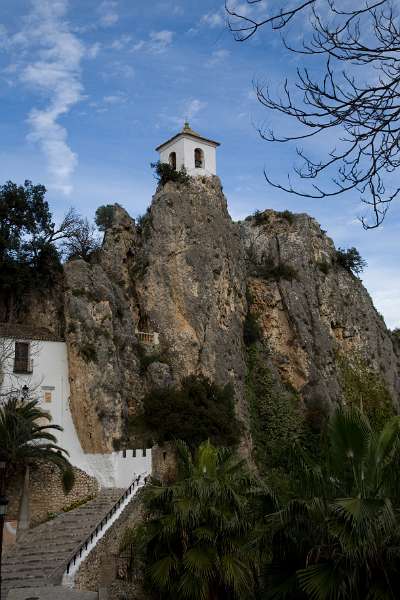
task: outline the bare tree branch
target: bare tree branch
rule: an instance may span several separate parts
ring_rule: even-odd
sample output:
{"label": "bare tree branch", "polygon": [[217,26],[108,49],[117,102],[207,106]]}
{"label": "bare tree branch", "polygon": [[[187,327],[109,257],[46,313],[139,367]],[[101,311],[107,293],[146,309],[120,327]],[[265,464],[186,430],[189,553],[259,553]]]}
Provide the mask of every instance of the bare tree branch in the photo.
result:
{"label": "bare tree branch", "polygon": [[[227,0],[226,5],[230,30],[237,41],[245,41],[266,25],[282,31],[290,21],[301,14],[309,19],[312,27],[312,34],[298,48],[283,37],[283,43],[288,50],[305,55],[325,57],[320,78],[315,78],[306,67],[297,70],[297,78],[293,85],[286,78],[281,95],[277,97],[270,93],[269,86],[255,81],[254,86],[258,101],[266,108],[296,121],[301,131],[288,135],[279,135],[270,129],[258,128],[260,136],[267,141],[278,143],[296,142],[323,135],[329,130],[338,142],[317,162],[300,147],[295,151],[304,164],[294,168],[294,174],[301,180],[318,180],[325,173],[330,175],[331,187],[310,182],[312,187],[302,190],[292,183],[289,175],[287,185],[273,181],[269,173],[264,173],[268,184],[290,193],[305,197],[321,198],[334,196],[354,190],[359,191],[362,202],[372,211],[372,222],[365,217],[360,218],[365,229],[378,227],[384,219],[391,202],[400,195],[400,188],[392,185],[390,175],[400,166],[400,63],[399,59],[400,41],[399,17],[390,0],[355,0],[350,11],[339,7],[340,3],[334,0],[308,1],[257,19],[252,14],[240,14]],[[261,0],[247,0],[248,5],[258,4]],[[349,67],[343,71],[343,64]]]}

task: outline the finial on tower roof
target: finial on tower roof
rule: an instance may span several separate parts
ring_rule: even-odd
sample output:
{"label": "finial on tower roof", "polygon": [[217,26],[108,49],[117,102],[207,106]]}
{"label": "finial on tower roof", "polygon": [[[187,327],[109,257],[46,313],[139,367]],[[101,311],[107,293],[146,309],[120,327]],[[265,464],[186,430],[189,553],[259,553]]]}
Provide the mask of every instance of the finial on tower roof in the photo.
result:
{"label": "finial on tower roof", "polygon": [[188,120],[186,119],[184,123],[183,131],[184,130],[190,129],[190,126]]}

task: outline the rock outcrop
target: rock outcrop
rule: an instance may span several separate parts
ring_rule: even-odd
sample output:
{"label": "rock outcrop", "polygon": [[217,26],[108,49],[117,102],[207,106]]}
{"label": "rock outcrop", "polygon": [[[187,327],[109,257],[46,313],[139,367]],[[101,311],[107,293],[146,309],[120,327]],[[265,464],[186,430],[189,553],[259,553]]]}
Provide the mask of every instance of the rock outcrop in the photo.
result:
{"label": "rock outcrop", "polygon": [[[137,225],[121,207],[115,206],[113,225],[107,230],[102,249],[96,261],[90,264],[81,260],[70,261],[65,267],[65,306],[66,336],[69,354],[72,412],[85,452],[111,451],[125,434],[127,417],[138,413],[142,397],[151,387],[178,384],[186,375],[202,374],[222,385],[231,382],[235,388],[238,410],[245,420],[244,386],[245,368],[242,335],[242,326],[246,311],[246,285],[245,256],[238,229],[231,221],[218,177],[194,180],[188,187],[170,183],[157,191],[148,212]],[[160,344],[149,349],[140,344],[136,332],[158,333]],[[149,360],[142,361],[146,354],[151,355]]]}
{"label": "rock outcrop", "polygon": [[[158,189],[146,214],[136,223],[121,206],[115,204],[113,222],[106,232],[102,248],[91,262],[72,260],[64,264],[64,278],[50,296],[32,302],[23,320],[65,333],[69,356],[72,413],[85,452],[111,452],[126,438],[128,418],[140,412],[143,396],[152,388],[178,384],[188,374],[201,374],[222,385],[232,383],[235,390],[238,414],[250,429],[245,389],[247,351],[243,342],[243,329],[248,313],[256,317],[262,333],[263,353],[282,383],[294,388],[302,405],[327,413],[343,397],[343,387],[338,358],[356,356],[382,378],[397,409],[400,395],[400,352],[360,280],[338,264],[333,243],[310,216],[268,211],[234,224],[229,215],[219,178],[192,178],[188,184],[168,183]],[[159,335],[159,344],[151,346],[142,343],[137,331]]]}
{"label": "rock outcrop", "polygon": [[268,210],[241,223],[241,235],[247,251],[249,276],[248,285],[251,312],[256,315],[262,330],[262,335],[271,352],[271,357],[283,380],[295,388],[309,406],[327,410],[340,401],[343,393],[340,369],[340,356],[352,361],[355,357],[381,376],[391,394],[394,403],[398,408],[400,397],[400,357],[383,319],[374,308],[372,301],[361,280],[337,263],[335,245],[314,219],[304,214],[280,213]]}

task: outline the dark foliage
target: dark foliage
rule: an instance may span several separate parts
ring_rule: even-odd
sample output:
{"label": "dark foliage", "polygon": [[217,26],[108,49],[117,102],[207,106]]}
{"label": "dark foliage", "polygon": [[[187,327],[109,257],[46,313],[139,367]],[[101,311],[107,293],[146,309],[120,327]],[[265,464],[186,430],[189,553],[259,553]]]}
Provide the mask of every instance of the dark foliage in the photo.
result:
{"label": "dark foliage", "polygon": [[8,182],[0,188],[0,287],[4,293],[11,292],[19,299],[31,288],[39,285],[43,287],[52,282],[55,275],[60,268],[59,254],[52,243],[55,230],[48,204],[44,198],[46,190],[44,186],[34,185],[27,180],[23,186],[18,186],[14,183]]}
{"label": "dark foliage", "polygon": [[159,161],[155,163],[151,163],[151,167],[155,170],[155,176],[161,186],[165,185],[169,181],[178,182],[176,183],[186,184],[189,182],[190,178],[187,173],[185,167],[183,167],[178,171],[171,166],[167,163],[162,163]]}
{"label": "dark foliage", "polygon": [[203,377],[190,376],[183,381],[180,389],[175,387],[154,390],[145,397],[143,403],[145,425],[152,433],[155,442],[161,444],[165,442],[177,439],[183,440],[193,449],[205,439],[209,439],[217,445],[233,446],[239,443],[240,431],[240,426],[235,415],[233,393],[232,387],[228,385],[222,388]]}
{"label": "dark foliage", "polygon": [[317,266],[320,271],[326,275],[327,275],[330,270],[332,265],[331,264],[329,261],[325,260],[322,260],[317,262]]}
{"label": "dark foliage", "polygon": [[71,490],[73,489],[75,481],[75,476],[73,468],[69,465],[62,473],[62,481],[63,489],[66,495],[68,495]]}
{"label": "dark foliage", "polygon": [[294,219],[295,219],[294,215],[291,211],[287,210],[285,210],[278,213],[278,215],[283,219],[287,220],[290,225],[291,225],[294,223]]}
{"label": "dark foliage", "polygon": [[111,227],[113,223],[114,213],[114,205],[102,205],[96,210],[95,217],[95,222],[99,230],[104,232]]}
{"label": "dark foliage", "polygon": [[269,257],[265,259],[263,264],[256,266],[255,271],[256,275],[265,279],[274,279],[276,280],[285,279],[290,281],[297,278],[297,273],[295,269],[290,265],[282,262],[277,263],[276,264],[272,258]]}
{"label": "dark foliage", "polygon": [[346,250],[339,248],[336,252],[336,259],[338,264],[353,274],[358,275],[363,272],[364,268],[367,266],[367,262],[360,255],[358,251],[355,247],[353,247]]}
{"label": "dark foliage", "polygon": [[[312,182],[301,189],[299,185],[275,182],[266,171],[265,176],[270,184],[289,193],[312,198],[332,197],[354,190],[359,192],[362,201],[372,210],[372,221],[361,218],[364,228],[377,227],[383,220],[392,200],[399,197],[400,188],[391,174],[400,166],[400,150],[398,142],[399,121],[400,69],[398,57],[400,30],[396,4],[391,0],[355,0],[351,3],[337,2],[330,0],[301,0],[292,3],[282,2],[268,3],[265,10],[260,10],[262,0],[249,0],[240,4],[225,0],[230,28],[236,40],[242,42],[254,35],[261,29],[269,26],[280,35],[286,50],[301,55],[301,65],[293,82],[288,78],[284,81],[281,94],[276,95],[271,92],[277,85],[266,82],[254,83],[258,100],[267,109],[286,116],[292,123],[291,134],[280,134],[261,126],[258,131],[263,139],[277,143],[300,142],[306,144],[308,139],[318,136],[324,142],[328,133],[333,145],[323,154],[315,154],[312,144],[297,147],[297,154],[304,164],[293,169],[301,182]],[[298,28],[303,29],[304,36],[298,36]],[[302,26],[307,21],[309,28]]]}
{"label": "dark foliage", "polygon": [[67,259],[67,260],[76,259],[78,258],[87,261],[100,249],[100,242],[94,226],[89,222],[87,218],[82,218],[76,228],[74,234],[70,236],[63,242],[62,247]]}
{"label": "dark foliage", "polygon": [[252,313],[248,312],[246,316],[243,327],[243,339],[246,346],[250,346],[257,342],[261,339],[261,329],[258,323],[256,316]]}
{"label": "dark foliage", "polygon": [[149,206],[146,211],[143,215],[138,216],[136,222],[139,233],[141,233],[145,240],[149,237],[151,230],[152,222],[152,218],[151,209]]}
{"label": "dark foliage", "polygon": [[254,224],[258,226],[269,223],[269,214],[265,211],[256,210],[253,214],[252,216],[254,221]]}

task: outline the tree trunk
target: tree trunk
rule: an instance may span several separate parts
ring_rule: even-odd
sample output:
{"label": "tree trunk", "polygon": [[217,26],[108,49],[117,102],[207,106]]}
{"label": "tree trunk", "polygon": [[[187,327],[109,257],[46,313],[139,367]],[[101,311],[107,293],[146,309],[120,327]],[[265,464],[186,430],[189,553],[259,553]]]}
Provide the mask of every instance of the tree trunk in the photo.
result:
{"label": "tree trunk", "polygon": [[30,470],[28,465],[25,470],[23,489],[19,513],[19,517],[17,529],[17,539],[20,534],[25,532],[29,528],[30,522],[30,493],[29,489],[30,475]]}

